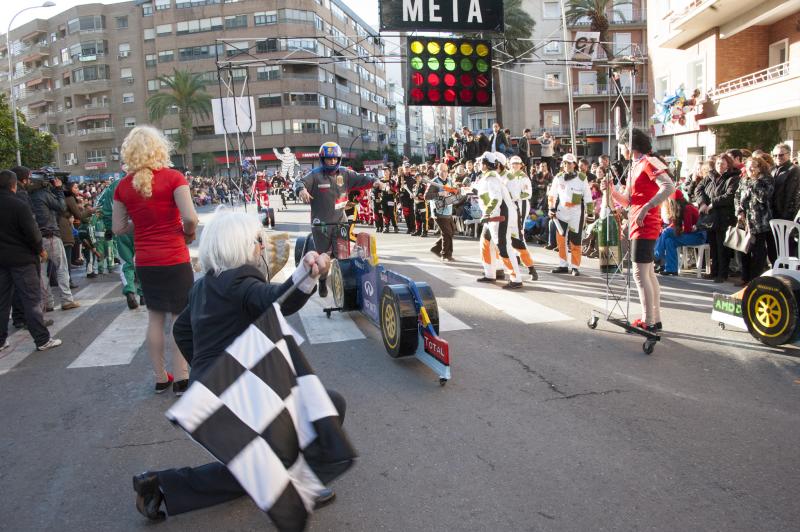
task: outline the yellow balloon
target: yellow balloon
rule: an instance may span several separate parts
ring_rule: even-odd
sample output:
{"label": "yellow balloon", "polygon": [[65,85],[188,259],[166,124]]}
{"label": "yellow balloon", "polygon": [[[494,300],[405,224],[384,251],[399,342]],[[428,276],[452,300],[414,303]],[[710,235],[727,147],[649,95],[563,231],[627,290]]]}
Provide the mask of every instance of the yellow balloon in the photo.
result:
{"label": "yellow balloon", "polygon": [[465,42],[461,44],[460,48],[461,54],[467,56],[472,55],[473,51],[473,48],[471,44]]}
{"label": "yellow balloon", "polygon": [[487,45],[483,44],[479,44],[476,48],[476,51],[479,56],[484,57],[488,55],[489,53],[489,49]]}
{"label": "yellow balloon", "polygon": [[413,41],[410,46],[411,51],[416,54],[421,54],[424,49],[424,48],[423,44],[419,41]]}
{"label": "yellow balloon", "polygon": [[447,42],[444,46],[445,53],[448,55],[453,55],[457,52],[457,48],[455,44],[451,42]]}
{"label": "yellow balloon", "polygon": [[437,55],[440,51],[440,47],[439,43],[435,41],[430,41],[432,42],[429,42],[427,47],[428,51],[431,55]]}

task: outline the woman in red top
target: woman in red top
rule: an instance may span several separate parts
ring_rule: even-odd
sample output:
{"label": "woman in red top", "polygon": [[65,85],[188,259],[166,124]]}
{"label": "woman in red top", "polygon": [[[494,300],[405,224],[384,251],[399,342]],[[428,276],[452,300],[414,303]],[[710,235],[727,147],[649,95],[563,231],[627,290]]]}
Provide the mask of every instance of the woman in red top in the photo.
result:
{"label": "woman in red top", "polygon": [[[172,145],[159,130],[149,126],[141,126],[133,129],[122,144],[121,155],[128,173],[120,182],[114,193],[113,216],[113,230],[116,235],[134,232],[136,273],[141,284],[148,311],[147,346],[153,365],[157,394],[166,391],[173,379],[165,367],[165,326],[167,314],[171,314],[170,331],[175,318],[186,306],[194,278],[187,245],[194,240],[198,220],[187,181],[181,173],[169,168]],[[186,361],[175,344],[172,334],[167,334],[173,352],[174,394],[181,395],[188,385],[188,369]]]}
{"label": "woman in red top", "polygon": [[696,225],[699,219],[699,212],[696,206],[686,201],[681,191],[676,189],[666,204],[666,216],[669,225],[662,233],[656,242],[655,259],[663,265],[659,273],[664,276],[677,276],[679,264],[678,249],[684,246],[696,246],[706,243],[706,231],[698,231]]}
{"label": "woman in red top", "polygon": [[622,191],[611,189],[613,199],[622,206],[630,207],[628,216],[633,274],[643,311],[643,317],[634,321],[634,326],[653,331],[661,329],[660,304],[660,288],[654,268],[654,248],[662,227],[659,205],[674,192],[675,186],[667,171],[666,164],[652,153],[652,146],[649,137],[641,130],[633,129],[631,135],[628,130],[623,130],[619,142],[623,156],[630,161],[626,188]]}

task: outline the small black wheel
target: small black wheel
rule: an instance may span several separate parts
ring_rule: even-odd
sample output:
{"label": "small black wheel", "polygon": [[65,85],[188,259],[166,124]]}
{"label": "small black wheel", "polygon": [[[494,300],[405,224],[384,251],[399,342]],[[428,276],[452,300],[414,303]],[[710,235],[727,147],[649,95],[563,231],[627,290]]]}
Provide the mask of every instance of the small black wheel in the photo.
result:
{"label": "small black wheel", "polygon": [[447,383],[448,379],[444,378],[440,378],[439,381],[440,386],[444,386]]}
{"label": "small black wheel", "polygon": [[725,323],[721,322],[719,322],[718,325],[720,329],[724,331],[726,328],[726,327]]}
{"label": "small black wheel", "polygon": [[649,355],[653,353],[655,344],[655,341],[651,340],[648,340],[643,343],[643,350],[645,354]]}
{"label": "small black wheel", "polygon": [[329,277],[331,280],[331,287],[335,304],[344,311],[358,310],[358,279],[355,272],[355,268],[354,259],[332,259]]}
{"label": "small black wheel", "polygon": [[587,324],[589,328],[593,330],[596,329],[599,319],[596,317],[592,317],[588,320]]}

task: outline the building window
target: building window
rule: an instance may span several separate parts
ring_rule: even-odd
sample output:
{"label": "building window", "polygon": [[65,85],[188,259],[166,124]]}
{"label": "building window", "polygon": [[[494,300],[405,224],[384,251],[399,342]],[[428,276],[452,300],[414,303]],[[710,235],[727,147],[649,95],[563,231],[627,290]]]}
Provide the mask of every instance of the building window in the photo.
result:
{"label": "building window", "polygon": [[171,0],[155,0],[155,10],[158,11],[169,9],[171,6]]}
{"label": "building window", "polygon": [[153,6],[151,3],[147,3],[142,5],[142,16],[144,17],[153,16],[154,12]]}
{"label": "building window", "polygon": [[631,40],[631,34],[627,33],[615,32],[613,35],[613,50],[615,55],[633,55]]}
{"label": "building window", "polygon": [[147,80],[147,88],[149,92],[154,92],[159,90],[159,80],[155,79],[149,79],[151,80]]}
{"label": "building window", "polygon": [[127,58],[130,54],[130,44],[128,43],[120,43],[118,49],[118,58]]}
{"label": "building window", "polygon": [[146,54],[145,59],[145,66],[148,67],[155,67],[157,62],[157,58],[156,54]]}
{"label": "building window", "polygon": [[155,29],[151,28],[145,28],[143,31],[143,40],[146,41],[154,40],[156,35]]}
{"label": "building window", "polygon": [[181,22],[176,22],[176,35],[181,35],[212,31],[219,31],[223,29],[223,21],[222,17],[214,17],[212,18],[200,19]]}
{"label": "building window", "polygon": [[93,65],[74,70],[72,72],[72,83],[77,83],[87,81],[110,79],[110,68],[106,65]]}
{"label": "building window", "polygon": [[224,47],[221,45],[199,46],[179,49],[179,60],[182,61],[215,58],[224,54]]}
{"label": "building window", "polygon": [[87,150],[86,155],[86,163],[96,163],[105,162],[105,158],[106,152],[104,149],[97,149],[93,150]]}
{"label": "building window", "polygon": [[669,90],[669,76],[664,76],[656,79],[655,94],[656,100],[659,100],[667,94]]}
{"label": "building window", "polygon": [[257,72],[257,78],[259,81],[274,80],[280,79],[281,70],[279,66],[265,66],[263,67],[258,67]]}
{"label": "building window", "polygon": [[224,17],[224,25],[225,29],[247,28],[247,15],[234,15]]}
{"label": "building window", "polygon": [[695,89],[699,89],[703,92],[705,92],[705,70],[703,60],[698,60],[690,63],[687,68],[687,93],[691,93]]}
{"label": "building window", "polygon": [[274,52],[279,50],[279,42],[277,38],[272,38],[264,41],[258,41],[256,48],[257,53],[263,53]]}
{"label": "building window", "polygon": [[123,93],[122,99],[122,103],[124,104],[129,103],[134,103],[134,93]]}
{"label": "building window", "polygon": [[545,90],[557,90],[562,88],[561,77],[562,76],[561,72],[545,72]]}
{"label": "building window", "polygon": [[556,130],[560,130],[561,126],[561,110],[543,110],[543,126],[545,130],[550,131]]}
{"label": "building window", "polygon": [[70,20],[67,24],[68,32],[72,34],[80,32],[85,32],[100,31],[105,29],[105,16],[84,16]]}
{"label": "building window", "polygon": [[257,26],[276,24],[277,22],[277,15],[276,11],[268,11],[266,12],[258,12],[254,14],[254,25]]}
{"label": "building window", "polygon": [[124,120],[124,127],[127,128],[132,128],[136,126],[136,118],[134,117],[125,117]]}
{"label": "building window", "polygon": [[543,4],[543,19],[557,19],[561,18],[561,12],[559,2],[555,1],[544,1]]}
{"label": "building window", "polygon": [[284,105],[301,106],[307,106],[311,105],[316,106],[319,102],[317,93],[297,93],[293,92],[284,94]]}
{"label": "building window", "polygon": [[545,44],[544,49],[544,54],[559,54],[561,51],[560,41],[550,41]]}
{"label": "building window", "polygon": [[266,121],[260,123],[260,131],[261,135],[278,135],[283,134],[284,130],[283,125],[283,121],[277,120],[279,121]]}
{"label": "building window", "polygon": [[128,27],[128,17],[126,16],[120,16],[122,17],[117,17],[115,18],[116,22],[116,28],[119,29],[127,29]]}
{"label": "building window", "polygon": [[282,105],[282,95],[279,93],[273,93],[271,94],[264,94],[258,96],[258,108],[279,107]]}
{"label": "building window", "polygon": [[232,57],[246,53],[249,49],[249,42],[246,41],[242,42],[230,43],[225,45],[227,57]]}
{"label": "building window", "polygon": [[122,68],[120,71],[120,78],[123,79],[131,79],[133,78],[132,69],[130,68]]}
{"label": "building window", "polygon": [[174,50],[167,50],[163,51],[158,51],[158,62],[163,63],[172,62],[174,59]]}
{"label": "building window", "polygon": [[160,25],[156,26],[156,33],[158,36],[171,35],[172,33],[172,24],[162,24],[164,25]]}

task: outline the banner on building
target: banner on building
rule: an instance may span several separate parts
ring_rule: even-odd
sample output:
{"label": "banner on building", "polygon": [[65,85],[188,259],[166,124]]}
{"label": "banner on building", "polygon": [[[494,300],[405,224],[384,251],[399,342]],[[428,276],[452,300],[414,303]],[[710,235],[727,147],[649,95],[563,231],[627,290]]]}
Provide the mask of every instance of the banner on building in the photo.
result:
{"label": "banner on building", "polygon": [[223,98],[212,99],[212,110],[214,125],[214,131],[216,135],[252,133],[256,132],[256,115],[254,101],[253,97],[227,97]]}
{"label": "banner on building", "polygon": [[592,32],[578,31],[575,35],[571,57],[571,67],[581,69],[592,68],[592,62],[598,59],[598,51],[600,48],[600,32]]}
{"label": "banner on building", "polygon": [[503,0],[379,0],[380,18],[380,30],[385,31],[450,31],[462,33],[469,32],[504,32]]}

